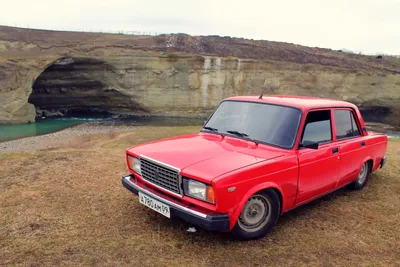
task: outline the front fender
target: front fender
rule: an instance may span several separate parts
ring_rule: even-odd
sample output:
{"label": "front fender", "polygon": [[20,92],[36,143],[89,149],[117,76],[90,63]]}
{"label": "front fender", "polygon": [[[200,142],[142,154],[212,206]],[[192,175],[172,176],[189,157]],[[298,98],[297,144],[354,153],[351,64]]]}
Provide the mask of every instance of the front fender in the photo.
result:
{"label": "front fender", "polygon": [[280,205],[281,212],[284,205],[283,201],[285,200],[282,189],[279,185],[273,182],[265,182],[255,186],[248,191],[241,200],[230,213],[230,225],[231,229],[234,227],[239,217],[241,212],[249,198],[256,193],[265,189],[269,189],[269,188],[277,190],[280,193],[281,197],[280,196],[281,202],[281,207]]}

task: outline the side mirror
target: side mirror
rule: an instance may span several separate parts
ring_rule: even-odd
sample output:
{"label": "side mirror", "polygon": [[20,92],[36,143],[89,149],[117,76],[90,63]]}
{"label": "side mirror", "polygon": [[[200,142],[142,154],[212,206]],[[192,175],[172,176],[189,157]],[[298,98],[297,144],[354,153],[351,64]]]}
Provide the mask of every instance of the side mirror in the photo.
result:
{"label": "side mirror", "polygon": [[317,142],[309,141],[303,141],[299,146],[299,148],[305,148],[314,149],[318,149],[319,145]]}

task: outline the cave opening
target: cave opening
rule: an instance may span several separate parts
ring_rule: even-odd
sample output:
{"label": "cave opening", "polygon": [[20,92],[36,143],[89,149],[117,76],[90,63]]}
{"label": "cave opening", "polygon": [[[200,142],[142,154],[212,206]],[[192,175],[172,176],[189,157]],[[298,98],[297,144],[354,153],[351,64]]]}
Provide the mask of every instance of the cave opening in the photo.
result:
{"label": "cave opening", "polygon": [[81,116],[106,116],[117,109],[132,108],[132,102],[130,98],[120,92],[120,78],[114,67],[108,63],[102,60],[92,58],[70,57],[63,57],[53,63],[44,70],[37,78],[33,84],[31,95],[27,101],[35,106],[37,117]]}

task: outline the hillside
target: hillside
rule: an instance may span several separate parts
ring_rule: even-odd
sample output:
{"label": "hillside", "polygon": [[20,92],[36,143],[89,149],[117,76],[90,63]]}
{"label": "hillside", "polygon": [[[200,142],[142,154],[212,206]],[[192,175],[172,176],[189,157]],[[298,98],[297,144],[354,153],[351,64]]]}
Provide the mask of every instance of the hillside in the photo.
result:
{"label": "hillside", "polygon": [[84,108],[101,109],[120,114],[152,114],[202,116],[208,114],[225,97],[238,94],[258,93],[260,87],[266,86],[269,93],[309,95],[348,100],[357,104],[374,120],[400,124],[398,117],[400,113],[400,59],[388,56],[378,59],[374,56],[351,54],[320,48],[314,48],[286,43],[214,36],[191,36],[183,34],[144,36],[35,30],[0,26],[0,123],[14,123],[32,121],[35,116],[35,109],[80,109]]}
{"label": "hillside", "polygon": [[396,73],[400,73],[400,59],[393,57],[385,56],[381,59],[377,59],[376,56],[370,56],[346,53],[328,49],[313,47],[309,47],[288,43],[259,40],[252,40],[241,38],[237,38],[214,36],[192,36],[185,34],[175,34],[152,36],[139,36],[116,34],[38,30],[0,26],[0,40],[11,42],[23,42],[37,45],[40,49],[44,50],[52,48],[73,48],[84,46],[83,51],[89,52],[101,48],[120,48],[136,50],[147,49],[158,51],[181,52],[210,56],[227,57],[233,57],[249,59],[284,61],[302,64],[317,64],[342,68],[386,71]]}

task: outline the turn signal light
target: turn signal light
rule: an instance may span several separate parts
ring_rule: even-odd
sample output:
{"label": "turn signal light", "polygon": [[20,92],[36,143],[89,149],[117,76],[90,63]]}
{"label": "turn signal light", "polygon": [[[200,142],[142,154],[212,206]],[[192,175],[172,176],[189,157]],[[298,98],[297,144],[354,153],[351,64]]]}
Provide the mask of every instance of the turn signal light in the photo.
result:
{"label": "turn signal light", "polygon": [[207,189],[207,201],[211,203],[215,203],[215,201],[214,188],[212,186],[208,186]]}

